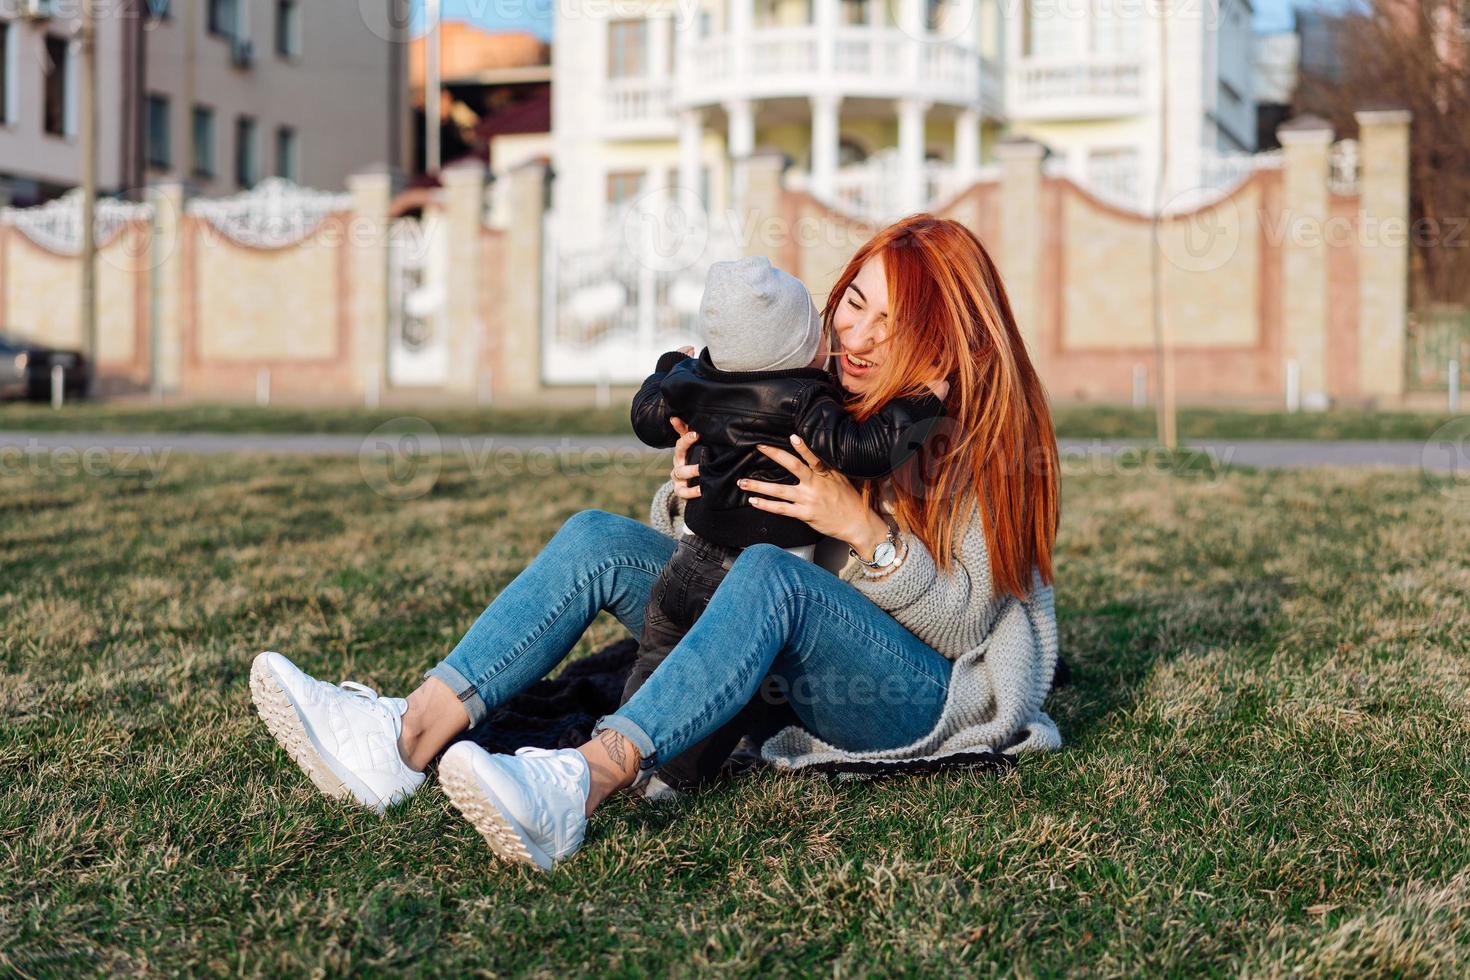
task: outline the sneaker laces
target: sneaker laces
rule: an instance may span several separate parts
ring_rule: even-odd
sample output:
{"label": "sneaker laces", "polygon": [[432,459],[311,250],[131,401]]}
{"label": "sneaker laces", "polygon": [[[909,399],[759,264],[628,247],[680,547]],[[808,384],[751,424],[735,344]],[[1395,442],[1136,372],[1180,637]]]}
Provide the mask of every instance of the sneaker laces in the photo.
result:
{"label": "sneaker laces", "polygon": [[352,696],[368,702],[375,708],[387,711],[389,715],[395,718],[400,718],[406,713],[407,703],[405,699],[383,697],[373,689],[363,684],[352,681],[345,681],[337,686]]}
{"label": "sneaker laces", "polygon": [[363,684],[352,681],[344,681],[337,685],[337,686],[344,690],[352,692],[354,696],[365,698],[374,701],[380,700],[380,697],[375,690]]}

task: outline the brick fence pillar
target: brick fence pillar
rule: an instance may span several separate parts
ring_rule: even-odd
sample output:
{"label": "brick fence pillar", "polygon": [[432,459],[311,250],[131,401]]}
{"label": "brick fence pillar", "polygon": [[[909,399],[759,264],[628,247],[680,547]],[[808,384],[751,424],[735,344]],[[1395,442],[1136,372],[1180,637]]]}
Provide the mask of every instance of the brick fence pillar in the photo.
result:
{"label": "brick fence pillar", "polygon": [[443,210],[435,219],[447,222],[446,316],[450,365],[445,388],[456,395],[473,397],[477,390],[481,349],[485,342],[479,299],[483,269],[480,251],[485,199],[485,167],[477,162],[462,162],[449,167],[441,173]]}
{"label": "brick fence pillar", "polygon": [[388,259],[390,222],[388,214],[393,188],[392,172],[386,169],[350,175],[347,182],[352,199],[351,227],[346,238],[346,247],[350,248],[352,293],[350,303],[351,329],[351,391],[361,397],[371,384],[379,391],[385,390],[388,329]]}
{"label": "brick fence pillar", "polygon": [[504,258],[497,281],[485,284],[499,297],[496,304],[501,312],[500,369],[495,380],[495,393],[523,403],[535,399],[542,393],[541,347],[546,240],[544,234],[548,169],[543,161],[532,161],[515,168],[501,178],[509,183],[506,198],[510,204],[503,253]]}
{"label": "brick fence pillar", "polygon": [[1295,361],[1299,368],[1301,406],[1308,410],[1321,410],[1330,406],[1327,385],[1327,340],[1329,273],[1326,235],[1329,212],[1328,172],[1333,130],[1325,120],[1306,114],[1279,128],[1278,135],[1284,154],[1283,212],[1286,220],[1283,247],[1283,354],[1287,361]]}
{"label": "brick fence pillar", "polygon": [[177,182],[153,184],[147,191],[147,198],[155,211],[147,264],[149,271],[148,352],[150,385],[156,395],[174,394],[181,389],[183,381],[183,331],[186,297],[184,293],[184,220],[186,197],[184,184]]}
{"label": "brick fence pillar", "polygon": [[1034,365],[1043,371],[1043,353],[1040,347],[1041,246],[1044,220],[1041,198],[1042,162],[1047,148],[1028,138],[1005,139],[996,146],[995,155],[1001,167],[998,262],[1018,327]]}
{"label": "brick fence pillar", "polygon": [[1409,111],[1399,110],[1360,111],[1354,115],[1358,124],[1361,166],[1360,190],[1358,286],[1359,320],[1359,385],[1364,394],[1378,401],[1393,404],[1403,399],[1406,379],[1405,348],[1407,327],[1409,239]]}

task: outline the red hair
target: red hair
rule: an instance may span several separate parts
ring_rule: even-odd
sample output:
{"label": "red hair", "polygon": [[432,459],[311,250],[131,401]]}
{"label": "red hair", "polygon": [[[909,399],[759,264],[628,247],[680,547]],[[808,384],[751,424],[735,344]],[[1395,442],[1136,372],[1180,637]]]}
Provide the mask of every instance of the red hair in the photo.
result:
{"label": "red hair", "polygon": [[[896,519],[922,541],[943,571],[952,567],[955,534],[978,503],[989,552],[995,591],[1025,598],[1031,591],[1033,568],[1046,584],[1052,581],[1052,552],[1059,516],[1059,461],[1046,393],[1026,351],[996,267],[978,237],[957,221],[916,213],[881,230],[856,252],[831,290],[822,314],[828,338],[836,337],[834,318],[844,295],[863,265],[873,256],[881,256],[887,285],[889,334],[873,387],[863,396],[854,395],[847,408],[858,420],[865,420],[892,398],[928,392],[924,381],[942,377],[951,382],[945,405],[947,420],[933,434],[923,450],[892,474]],[[862,491],[872,506],[876,485],[870,482]]]}

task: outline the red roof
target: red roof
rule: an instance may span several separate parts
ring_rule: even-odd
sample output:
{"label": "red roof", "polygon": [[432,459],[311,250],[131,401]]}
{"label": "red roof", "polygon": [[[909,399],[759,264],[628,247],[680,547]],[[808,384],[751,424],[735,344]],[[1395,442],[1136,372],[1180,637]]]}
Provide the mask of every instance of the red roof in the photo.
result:
{"label": "red roof", "polygon": [[475,128],[479,140],[489,140],[492,136],[549,132],[551,128],[551,90],[549,84],[539,87],[534,93],[516,102],[500,112],[482,119]]}

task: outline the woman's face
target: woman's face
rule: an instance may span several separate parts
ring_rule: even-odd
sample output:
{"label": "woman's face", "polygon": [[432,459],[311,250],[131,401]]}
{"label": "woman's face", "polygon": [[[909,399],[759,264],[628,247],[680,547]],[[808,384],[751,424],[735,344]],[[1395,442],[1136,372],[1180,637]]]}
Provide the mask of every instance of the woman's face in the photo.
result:
{"label": "woman's face", "polygon": [[864,394],[871,387],[876,370],[885,358],[889,333],[886,279],[881,255],[875,254],[864,263],[841,299],[833,320],[839,348],[837,360],[840,381],[845,389],[856,394]]}

